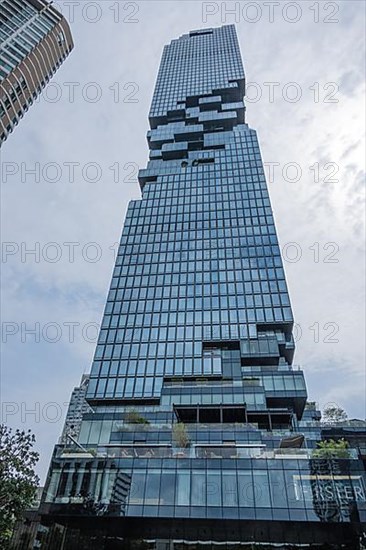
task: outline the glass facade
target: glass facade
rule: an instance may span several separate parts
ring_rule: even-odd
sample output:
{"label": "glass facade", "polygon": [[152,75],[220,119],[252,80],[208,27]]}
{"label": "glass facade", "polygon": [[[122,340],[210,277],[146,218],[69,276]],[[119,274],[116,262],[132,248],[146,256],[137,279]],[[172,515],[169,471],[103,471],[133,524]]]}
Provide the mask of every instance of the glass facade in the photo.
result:
{"label": "glass facade", "polygon": [[[163,548],[163,539],[175,548],[179,540],[243,544],[252,541],[271,543],[323,543],[330,538],[356,541],[366,509],[364,467],[356,450],[334,451],[325,457],[314,448],[321,436],[317,421],[303,422],[307,396],[303,372],[292,366],[294,351],[293,318],[257,136],[245,121],[245,77],[234,25],[191,32],[165,46],[149,115],[148,141],[151,159],[139,175],[142,197],[129,205],[89,381],[86,398],[93,411],[84,413],[78,438],[55,448],[43,503],[44,521],[69,524],[64,548],[85,544],[90,548],[89,529],[101,529],[98,549],[111,531],[125,540],[147,539],[146,548]],[[337,525],[330,533],[329,522]]]}

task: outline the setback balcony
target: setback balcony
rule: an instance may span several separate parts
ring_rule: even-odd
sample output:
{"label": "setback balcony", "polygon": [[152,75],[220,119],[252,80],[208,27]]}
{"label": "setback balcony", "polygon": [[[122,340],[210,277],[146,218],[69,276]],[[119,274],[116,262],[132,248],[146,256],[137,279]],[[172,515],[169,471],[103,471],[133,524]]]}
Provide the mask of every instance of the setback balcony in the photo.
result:
{"label": "setback balcony", "polygon": [[[194,444],[187,448],[173,446],[169,444],[141,444],[133,443],[120,445],[112,444],[83,449],[57,447],[55,457],[65,460],[84,460],[98,458],[145,458],[149,459],[160,458],[195,459],[240,459],[245,458],[267,460],[305,460],[316,459],[319,455],[319,450],[299,448],[284,448],[270,449],[264,444],[218,444],[214,443]],[[329,458],[336,459],[358,460],[358,454],[356,449],[347,449],[346,453],[335,450],[329,454]]]}

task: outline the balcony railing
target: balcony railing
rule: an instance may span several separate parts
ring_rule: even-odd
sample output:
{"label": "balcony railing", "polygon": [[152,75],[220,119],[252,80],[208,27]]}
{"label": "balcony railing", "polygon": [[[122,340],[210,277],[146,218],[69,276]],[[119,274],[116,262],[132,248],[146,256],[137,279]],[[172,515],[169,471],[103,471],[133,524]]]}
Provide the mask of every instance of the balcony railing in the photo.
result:
{"label": "balcony railing", "polygon": [[308,427],[325,428],[360,428],[366,430],[366,421],[362,420],[349,420],[337,422],[329,422],[313,420],[301,421],[301,425]]}
{"label": "balcony railing", "polygon": [[[221,445],[209,444],[194,444],[186,448],[180,448],[174,447],[168,444],[152,445],[142,444],[125,444],[123,445],[111,445],[101,446],[91,449],[86,448],[85,451],[77,448],[69,449],[58,448],[56,455],[58,458],[67,459],[120,458],[178,458],[201,459],[226,459],[230,458],[235,459],[245,458],[264,459],[296,459],[305,460],[322,458],[319,454],[319,450],[309,449],[295,449],[289,448],[285,449],[269,449],[264,445],[252,444],[235,445],[225,444]],[[350,459],[354,460],[358,458],[357,449],[340,450],[335,450],[322,457],[328,459]]]}

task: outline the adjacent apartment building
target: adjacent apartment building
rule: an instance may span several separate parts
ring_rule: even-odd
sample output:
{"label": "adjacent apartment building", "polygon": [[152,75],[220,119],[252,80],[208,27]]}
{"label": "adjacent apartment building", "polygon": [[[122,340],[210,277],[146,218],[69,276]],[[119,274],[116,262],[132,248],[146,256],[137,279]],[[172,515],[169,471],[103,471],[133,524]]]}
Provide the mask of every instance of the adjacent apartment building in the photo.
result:
{"label": "adjacent apartment building", "polygon": [[8,137],[23,116],[39,95],[73,48],[73,42],[69,26],[65,19],[50,3],[43,0],[1,0],[0,7],[0,146]]}
{"label": "adjacent apartment building", "polygon": [[359,548],[366,516],[365,469],[357,448],[316,448],[322,437],[317,410],[306,407],[307,393],[303,371],[294,367],[293,316],[256,132],[245,122],[245,76],[234,25],[196,30],[177,38],[164,48],[149,117],[148,142],[151,160],[138,174],[143,197],[129,204],[86,394],[91,410],[83,414],[77,441],[55,446],[40,513],[48,532],[45,548],[101,550],[127,548],[152,550],[278,548]]}

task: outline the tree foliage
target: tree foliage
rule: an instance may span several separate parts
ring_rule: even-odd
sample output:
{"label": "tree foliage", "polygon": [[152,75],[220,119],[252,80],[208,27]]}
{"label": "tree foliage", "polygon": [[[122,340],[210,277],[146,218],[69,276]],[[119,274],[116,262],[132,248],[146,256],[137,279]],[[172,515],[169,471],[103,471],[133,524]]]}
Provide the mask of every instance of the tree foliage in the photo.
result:
{"label": "tree foliage", "polygon": [[349,458],[350,454],[348,448],[349,450],[349,444],[343,438],[337,441],[332,439],[326,440],[321,441],[317,443],[317,449],[313,451],[313,458],[325,459],[326,458]]}
{"label": "tree foliage", "polygon": [[132,410],[127,413],[126,417],[126,421],[129,423],[134,424],[142,424],[147,425],[151,423],[137,411],[136,410]]}
{"label": "tree foliage", "polygon": [[25,509],[31,505],[34,499],[39,481],[39,479],[33,470],[39,459],[39,454],[32,449],[35,442],[35,437],[30,430],[26,431],[17,430],[13,433],[12,429],[0,423],[0,547],[5,549],[11,536],[15,522],[20,519]]}
{"label": "tree foliage", "polygon": [[339,423],[347,420],[348,416],[344,409],[335,405],[330,405],[324,409],[322,416],[325,422],[330,424],[335,423]]}
{"label": "tree foliage", "polygon": [[177,447],[181,448],[185,448],[190,446],[190,441],[186,428],[185,424],[182,422],[180,422],[173,425],[172,436],[173,436],[173,440],[177,446]]}

